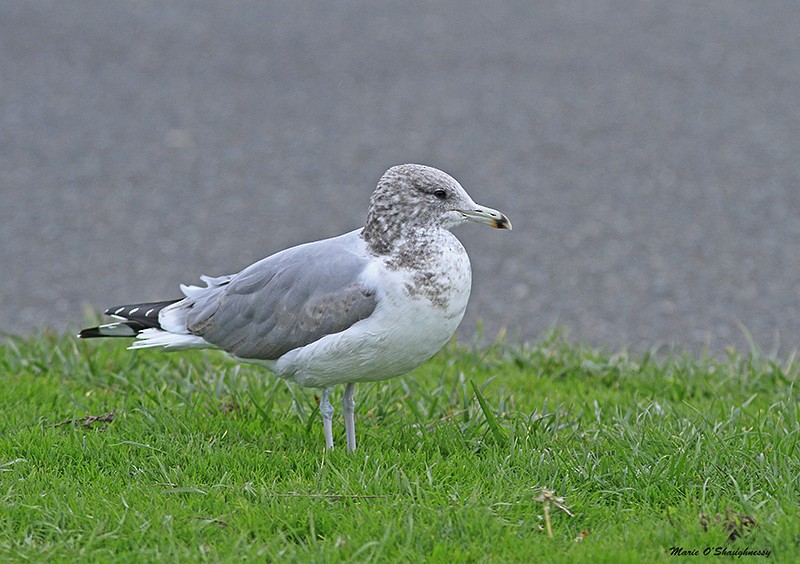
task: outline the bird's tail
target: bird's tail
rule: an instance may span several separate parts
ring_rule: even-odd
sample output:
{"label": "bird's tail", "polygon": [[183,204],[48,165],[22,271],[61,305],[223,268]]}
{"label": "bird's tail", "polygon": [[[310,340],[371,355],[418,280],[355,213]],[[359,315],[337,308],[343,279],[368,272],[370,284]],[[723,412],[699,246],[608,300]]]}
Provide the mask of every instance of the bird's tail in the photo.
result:
{"label": "bird's tail", "polygon": [[179,299],[165,301],[143,303],[112,307],[103,312],[107,315],[120,319],[120,321],[81,330],[77,337],[81,338],[118,337],[134,337],[146,329],[162,329],[159,320],[159,312],[166,307],[181,300]]}

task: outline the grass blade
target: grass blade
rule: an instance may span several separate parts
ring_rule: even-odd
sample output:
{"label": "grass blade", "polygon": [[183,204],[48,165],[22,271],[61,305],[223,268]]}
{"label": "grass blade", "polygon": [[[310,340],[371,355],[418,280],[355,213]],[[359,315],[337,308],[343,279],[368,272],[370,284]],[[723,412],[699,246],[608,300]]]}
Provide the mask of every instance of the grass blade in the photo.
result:
{"label": "grass blade", "polygon": [[478,388],[472,380],[469,381],[471,385],[492,433],[497,443],[501,445],[507,444],[508,438],[504,431],[498,423],[496,418]]}

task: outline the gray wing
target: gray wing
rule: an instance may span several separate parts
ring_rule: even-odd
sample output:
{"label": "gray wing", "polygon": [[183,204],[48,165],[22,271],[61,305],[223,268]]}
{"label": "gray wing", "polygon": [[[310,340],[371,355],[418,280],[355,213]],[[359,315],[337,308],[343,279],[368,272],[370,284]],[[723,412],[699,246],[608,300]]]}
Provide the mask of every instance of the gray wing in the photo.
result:
{"label": "gray wing", "polygon": [[276,359],[288,351],[313,342],[326,335],[340,332],[372,314],[376,306],[375,291],[362,281],[360,276],[367,264],[367,258],[354,253],[346,243],[353,240],[346,235],[288,249],[257,262],[233,277],[216,279],[218,285],[187,301],[186,327],[190,333],[201,336],[209,342],[243,359]]}

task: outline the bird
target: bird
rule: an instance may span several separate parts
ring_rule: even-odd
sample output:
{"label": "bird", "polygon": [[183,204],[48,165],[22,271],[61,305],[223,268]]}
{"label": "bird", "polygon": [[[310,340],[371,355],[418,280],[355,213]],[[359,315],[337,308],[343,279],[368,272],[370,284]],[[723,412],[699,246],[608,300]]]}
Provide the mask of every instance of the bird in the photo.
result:
{"label": "bird", "polygon": [[416,163],[391,166],[381,177],[371,198],[364,226],[344,234],[287,248],[252,264],[236,274],[214,277],[201,275],[202,286],[180,284],[183,298],[110,307],[105,311],[115,322],[80,330],[78,338],[122,337],[137,338],[128,349],[160,348],[169,351],[210,348],[223,350],[238,361],[257,364],[286,380],[321,390],[319,409],[322,419],[326,449],[333,449],[331,392],[334,386],[344,385],[342,404],[348,453],[356,450],[354,384],[384,380],[406,374],[430,359],[452,338],[465,313],[472,285],[471,265],[466,250],[450,229],[465,222],[476,222],[500,229],[512,229],[508,216],[494,209],[477,204],[452,176],[436,168]]}

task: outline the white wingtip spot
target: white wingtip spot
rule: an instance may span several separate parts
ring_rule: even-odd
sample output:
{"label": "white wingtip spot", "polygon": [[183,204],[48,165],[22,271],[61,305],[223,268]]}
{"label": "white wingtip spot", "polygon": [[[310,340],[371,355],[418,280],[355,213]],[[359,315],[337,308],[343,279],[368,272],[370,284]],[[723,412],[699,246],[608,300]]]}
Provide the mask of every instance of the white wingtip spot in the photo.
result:
{"label": "white wingtip spot", "polygon": [[155,308],[150,308],[152,309],[147,310],[144,315],[146,316],[144,317],[149,317]]}
{"label": "white wingtip spot", "polygon": [[136,313],[140,308],[136,307],[137,308],[134,308],[129,311],[129,315],[132,315]]}
{"label": "white wingtip spot", "polygon": [[114,315],[117,315],[124,310],[124,307],[121,307],[114,311]]}

